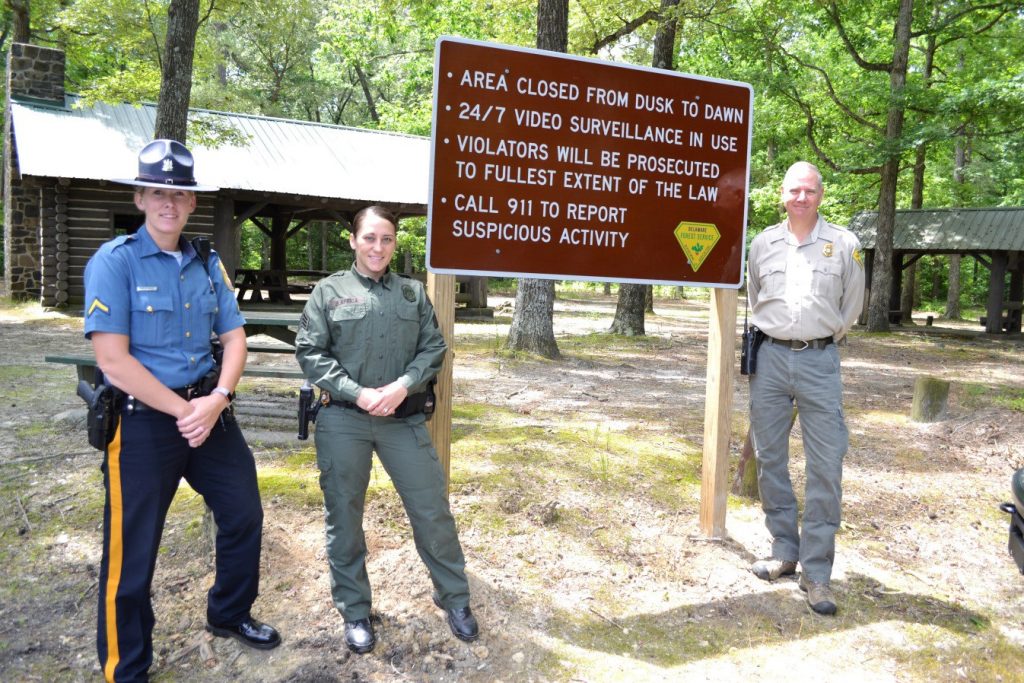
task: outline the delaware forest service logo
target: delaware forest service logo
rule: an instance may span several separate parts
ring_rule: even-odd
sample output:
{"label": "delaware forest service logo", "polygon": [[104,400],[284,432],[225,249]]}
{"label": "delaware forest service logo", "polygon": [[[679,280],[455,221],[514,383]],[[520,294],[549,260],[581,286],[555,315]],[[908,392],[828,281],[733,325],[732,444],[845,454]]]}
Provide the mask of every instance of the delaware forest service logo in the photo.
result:
{"label": "delaware forest service logo", "polygon": [[720,238],[720,233],[714,224],[691,222],[684,221],[679,223],[673,232],[693,271],[697,272]]}
{"label": "delaware forest service logo", "polygon": [[416,302],[416,296],[415,292],[411,286],[407,285],[402,285],[402,293],[405,299],[410,302]]}

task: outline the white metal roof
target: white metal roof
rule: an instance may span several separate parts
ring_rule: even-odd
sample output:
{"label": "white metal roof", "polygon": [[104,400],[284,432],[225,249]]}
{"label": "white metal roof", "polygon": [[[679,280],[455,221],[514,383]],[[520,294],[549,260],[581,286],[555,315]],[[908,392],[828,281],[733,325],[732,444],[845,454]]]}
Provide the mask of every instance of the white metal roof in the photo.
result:
{"label": "white metal roof", "polygon": [[[214,118],[219,126],[228,126],[245,141],[211,148],[189,144],[196,161],[196,181],[228,189],[372,202],[418,204],[426,208],[429,182],[430,142],[424,137],[298,121],[192,109],[192,113]],[[136,177],[138,151],[152,139],[156,114],[156,105],[98,104],[88,108],[64,107],[14,100],[11,105],[20,172],[30,176],[106,180]]]}

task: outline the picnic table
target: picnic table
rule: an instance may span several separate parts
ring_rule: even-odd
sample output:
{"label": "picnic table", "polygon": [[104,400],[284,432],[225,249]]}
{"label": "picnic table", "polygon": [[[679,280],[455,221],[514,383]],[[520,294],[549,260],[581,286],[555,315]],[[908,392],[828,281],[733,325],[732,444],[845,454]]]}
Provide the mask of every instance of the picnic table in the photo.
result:
{"label": "picnic table", "polygon": [[294,345],[300,314],[296,312],[286,311],[281,312],[261,311],[243,311],[242,314],[246,320],[245,329],[247,338],[261,333],[290,345],[294,351]]}
{"label": "picnic table", "polygon": [[330,274],[326,271],[314,270],[249,269],[248,269],[237,269],[235,276],[236,299],[240,302],[247,301],[259,304],[264,301],[263,291],[267,292],[267,300],[273,303],[282,304],[291,303],[291,294],[310,293],[315,283],[305,283],[289,282],[289,278],[297,278],[318,280]]}

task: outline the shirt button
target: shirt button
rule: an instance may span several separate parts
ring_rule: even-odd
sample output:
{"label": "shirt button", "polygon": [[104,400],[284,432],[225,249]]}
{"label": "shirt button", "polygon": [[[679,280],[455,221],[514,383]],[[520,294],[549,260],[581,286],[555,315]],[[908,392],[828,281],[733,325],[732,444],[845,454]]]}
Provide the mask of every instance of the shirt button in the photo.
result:
{"label": "shirt button", "polygon": [[383,354],[379,354],[378,358],[381,359],[383,359]]}
{"label": "shirt button", "polygon": [[186,309],[190,309],[191,305],[190,302],[186,302],[184,305],[185,310]]}
{"label": "shirt button", "polygon": [[196,362],[194,357],[189,357],[191,358],[189,360],[190,364],[195,364],[195,362]]}
{"label": "shirt button", "polygon": [[192,337],[191,336],[191,332],[190,331],[186,331],[185,333],[185,337],[188,338]]}
{"label": "shirt button", "polygon": [[385,312],[381,311],[379,313],[380,316],[383,316]]}
{"label": "shirt button", "polygon": [[183,281],[184,281],[185,278],[183,274],[180,275],[180,280]]}
{"label": "shirt button", "polygon": [[153,308],[152,305],[147,305],[146,310],[146,311],[151,313],[153,312]]}

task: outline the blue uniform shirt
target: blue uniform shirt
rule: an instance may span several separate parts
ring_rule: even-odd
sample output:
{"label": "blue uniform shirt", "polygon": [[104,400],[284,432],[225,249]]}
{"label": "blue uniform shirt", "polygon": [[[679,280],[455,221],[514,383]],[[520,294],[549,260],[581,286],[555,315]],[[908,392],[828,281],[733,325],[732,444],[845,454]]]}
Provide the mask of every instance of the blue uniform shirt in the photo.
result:
{"label": "blue uniform shirt", "polygon": [[88,262],[85,272],[85,335],[87,339],[95,331],[121,334],[129,336],[129,352],[161,382],[171,388],[180,388],[196,382],[213,367],[210,343],[211,331],[221,334],[243,326],[245,321],[239,310],[231,283],[216,252],[212,252],[209,261],[209,275],[191,245],[184,239],[178,240],[183,259],[180,267],[174,256],[162,252],[143,225],[134,235],[120,236],[104,244]]}

